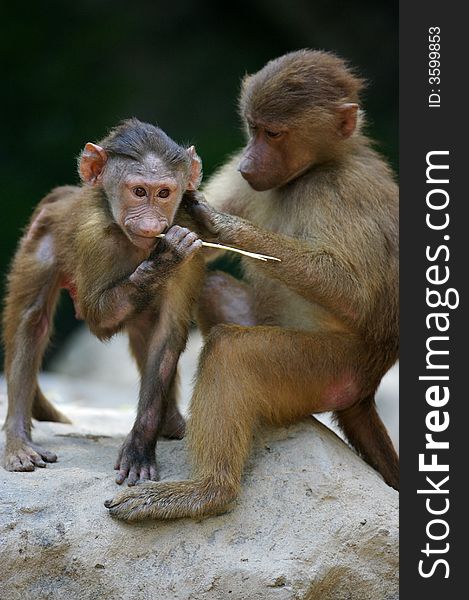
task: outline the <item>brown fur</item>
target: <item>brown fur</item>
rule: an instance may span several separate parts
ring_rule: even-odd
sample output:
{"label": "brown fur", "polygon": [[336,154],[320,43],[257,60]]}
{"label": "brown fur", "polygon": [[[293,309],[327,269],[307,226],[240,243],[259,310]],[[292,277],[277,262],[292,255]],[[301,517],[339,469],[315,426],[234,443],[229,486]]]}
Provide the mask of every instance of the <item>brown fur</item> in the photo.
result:
{"label": "brown fur", "polygon": [[[5,467],[10,470],[29,471],[56,460],[56,456],[31,442],[31,416],[41,420],[70,422],[46,400],[37,384],[37,374],[50,334],[54,311],[60,289],[68,289],[74,301],[76,313],[99,339],[107,339],[120,330],[126,330],[141,376],[140,400],[135,424],[120,453],[117,463],[119,484],[127,477],[130,485],[141,479],[156,479],[155,446],[157,436],[183,437],[184,422],[176,406],[176,364],[186,342],[192,307],[197,298],[204,272],[203,259],[196,251],[202,246],[196,235],[178,226],[170,227],[165,239],[156,241],[155,232],[172,225],[174,219],[181,224],[188,221],[182,210],[175,216],[184,191],[200,181],[200,162],[193,149],[182,149],[155,127],[132,120],[123,123],[98,145],[87,144],[78,165],[85,185],[56,188],[39,203],[21,241],[10,271],[4,314],[5,369],[8,387],[8,412],[5,424],[6,434]],[[127,186],[128,177],[133,182],[130,187],[147,186],[149,191],[155,189],[155,199],[139,200]],[[169,198],[158,199],[159,190],[175,184]],[[129,217],[138,205],[139,216]]]}
{"label": "brown fur", "polygon": [[240,100],[240,111],[243,118],[246,112],[256,115],[269,122],[289,122],[293,119],[299,119],[308,122],[310,117],[308,110],[312,109],[333,110],[342,102],[359,102],[359,94],[364,85],[364,80],[354,75],[343,60],[332,54],[322,51],[299,50],[268,62],[262,70],[254,75],[248,75],[243,79]]}
{"label": "brown fur", "polygon": [[[193,216],[220,242],[278,257],[282,263],[244,260],[245,283],[239,283],[220,273],[209,274],[202,294],[200,323],[207,336],[200,363],[188,427],[189,446],[194,465],[194,480],[153,484],[123,492],[107,504],[113,515],[126,520],[196,516],[219,512],[236,496],[255,427],[262,423],[287,424],[314,412],[335,411],[339,423],[356,450],[382,474],[389,486],[398,487],[398,458],[376,410],[373,396],[383,376],[398,357],[398,190],[390,170],[361,131],[355,103],[362,83],[336,56],[321,52],[304,51],[279,58],[248,79],[243,87],[241,107],[251,127],[248,145],[213,177],[204,190],[210,204],[193,205]],[[246,318],[257,326],[246,327]],[[236,169],[241,160],[241,175]]]}

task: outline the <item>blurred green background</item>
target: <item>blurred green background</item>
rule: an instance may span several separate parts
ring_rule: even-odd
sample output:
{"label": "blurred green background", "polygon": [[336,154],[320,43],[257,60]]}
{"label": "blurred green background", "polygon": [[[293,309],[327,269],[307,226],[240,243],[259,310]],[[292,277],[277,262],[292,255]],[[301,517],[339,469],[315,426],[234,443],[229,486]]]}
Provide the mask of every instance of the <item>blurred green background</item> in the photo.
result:
{"label": "blurred green background", "polygon": [[[85,142],[98,140],[120,119],[132,116],[158,124],[177,141],[194,143],[203,160],[206,177],[244,142],[237,114],[237,98],[240,79],[247,72],[255,72],[270,59],[291,50],[306,47],[333,50],[350,61],[370,82],[364,98],[369,134],[379,142],[378,147],[397,169],[397,98],[398,72],[397,3],[384,1],[264,0],[229,2],[179,0],[170,2],[151,1],[81,0],[77,3],[52,0],[2,4],[0,42],[2,59],[1,92],[2,137],[0,147],[1,215],[0,262],[2,277],[2,296],[6,272],[20,234],[35,204],[54,186],[77,181],[76,158]],[[76,324],[69,299],[64,297],[57,317],[54,344],[48,354],[50,359]]]}

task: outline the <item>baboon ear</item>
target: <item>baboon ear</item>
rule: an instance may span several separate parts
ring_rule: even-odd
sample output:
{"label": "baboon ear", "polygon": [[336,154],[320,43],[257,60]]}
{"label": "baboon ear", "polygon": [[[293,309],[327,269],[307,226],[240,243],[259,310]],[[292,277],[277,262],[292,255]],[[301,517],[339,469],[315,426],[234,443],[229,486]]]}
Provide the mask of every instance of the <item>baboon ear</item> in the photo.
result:
{"label": "baboon ear", "polygon": [[357,124],[358,110],[359,106],[355,103],[344,103],[338,108],[339,118],[339,132],[342,137],[347,138],[351,136],[354,132],[356,128]]}
{"label": "baboon ear", "polygon": [[254,77],[253,75],[249,74],[245,74],[242,79],[241,82],[241,91],[242,93],[247,90],[247,89]]}
{"label": "baboon ear", "polygon": [[191,146],[187,151],[191,159],[191,164],[189,181],[187,186],[187,190],[192,191],[197,190],[201,182],[202,178],[202,162],[200,158],[197,154],[194,146]]}
{"label": "baboon ear", "polygon": [[90,185],[95,185],[99,180],[102,173],[108,157],[106,151],[101,147],[92,143],[87,143],[85,146],[83,151],[80,156],[79,163],[79,173],[83,182]]}

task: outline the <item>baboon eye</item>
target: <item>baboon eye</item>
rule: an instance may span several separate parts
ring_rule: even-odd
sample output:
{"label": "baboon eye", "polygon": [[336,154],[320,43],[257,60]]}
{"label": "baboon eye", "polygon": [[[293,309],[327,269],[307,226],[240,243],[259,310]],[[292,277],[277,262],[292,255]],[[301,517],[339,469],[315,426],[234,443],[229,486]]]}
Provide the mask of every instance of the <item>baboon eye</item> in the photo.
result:
{"label": "baboon eye", "polygon": [[157,195],[161,198],[166,198],[170,195],[170,191],[168,188],[164,188],[160,190]]}
{"label": "baboon eye", "polygon": [[283,132],[278,132],[267,130],[266,129],[265,134],[270,138],[279,138],[282,133]]}
{"label": "baboon eye", "polygon": [[137,187],[133,189],[133,191],[136,196],[141,198],[142,197],[146,196],[146,190],[142,187]]}

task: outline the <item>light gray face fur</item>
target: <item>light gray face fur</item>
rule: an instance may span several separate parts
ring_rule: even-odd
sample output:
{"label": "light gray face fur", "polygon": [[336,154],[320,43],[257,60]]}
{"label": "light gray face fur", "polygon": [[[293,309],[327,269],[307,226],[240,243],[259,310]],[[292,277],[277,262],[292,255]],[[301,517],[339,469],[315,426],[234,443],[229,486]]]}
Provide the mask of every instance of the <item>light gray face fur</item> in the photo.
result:
{"label": "light gray face fur", "polygon": [[[126,186],[131,185],[135,187],[141,186],[147,188],[155,189],[164,184],[174,185],[178,188],[173,201],[178,207],[189,180],[189,172],[184,165],[171,169],[156,155],[150,153],[144,157],[142,161],[138,162],[132,159],[123,157],[111,157],[106,165],[102,177],[102,185],[107,194],[114,219],[119,223],[125,197],[124,191]],[[156,200],[153,198],[147,198],[147,201]]]}
{"label": "light gray face fur", "polygon": [[126,157],[118,156],[109,157],[101,176],[101,183],[107,196],[112,214],[115,221],[134,245],[144,249],[151,249],[155,242],[157,236],[167,230],[172,224],[183,195],[189,184],[190,172],[184,163],[171,167],[154,153],[148,153],[138,161]]}

